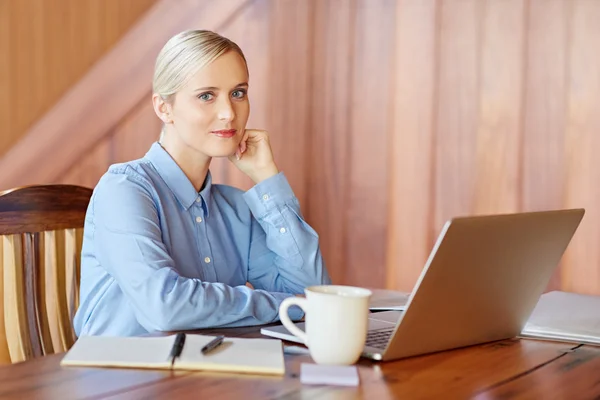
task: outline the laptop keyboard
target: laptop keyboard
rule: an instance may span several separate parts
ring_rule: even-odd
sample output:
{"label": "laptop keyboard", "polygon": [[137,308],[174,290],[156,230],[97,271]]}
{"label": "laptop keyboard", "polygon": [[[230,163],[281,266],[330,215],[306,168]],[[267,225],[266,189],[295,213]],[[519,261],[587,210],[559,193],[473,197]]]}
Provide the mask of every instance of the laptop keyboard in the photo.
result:
{"label": "laptop keyboard", "polygon": [[383,329],[369,331],[367,335],[366,346],[372,347],[380,349],[385,349],[394,330],[394,328],[385,328]]}

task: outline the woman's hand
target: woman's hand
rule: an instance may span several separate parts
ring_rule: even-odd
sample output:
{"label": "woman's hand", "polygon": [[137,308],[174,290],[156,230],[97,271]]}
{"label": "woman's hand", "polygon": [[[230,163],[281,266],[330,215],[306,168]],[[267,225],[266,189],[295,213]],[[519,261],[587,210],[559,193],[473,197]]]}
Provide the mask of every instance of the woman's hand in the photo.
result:
{"label": "woman's hand", "polygon": [[268,133],[263,130],[246,129],[244,136],[235,154],[229,157],[229,160],[239,169],[247,175],[256,183],[260,182],[275,175],[279,172],[277,167],[274,161],[269,139]]}

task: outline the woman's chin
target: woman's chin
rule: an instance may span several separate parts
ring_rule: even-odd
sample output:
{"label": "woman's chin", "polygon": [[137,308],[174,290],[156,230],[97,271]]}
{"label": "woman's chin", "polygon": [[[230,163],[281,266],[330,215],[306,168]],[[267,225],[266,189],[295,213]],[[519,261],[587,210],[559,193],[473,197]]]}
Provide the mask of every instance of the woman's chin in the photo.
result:
{"label": "woman's chin", "polygon": [[205,144],[204,148],[206,152],[210,157],[217,158],[228,157],[235,154],[239,146],[239,143],[241,140],[235,137],[229,138],[224,139],[224,138],[211,137],[212,140]]}
{"label": "woman's chin", "polygon": [[219,158],[228,157],[234,155],[237,149],[237,146],[236,148],[230,149],[214,149],[216,150],[209,152],[209,156],[213,158]]}

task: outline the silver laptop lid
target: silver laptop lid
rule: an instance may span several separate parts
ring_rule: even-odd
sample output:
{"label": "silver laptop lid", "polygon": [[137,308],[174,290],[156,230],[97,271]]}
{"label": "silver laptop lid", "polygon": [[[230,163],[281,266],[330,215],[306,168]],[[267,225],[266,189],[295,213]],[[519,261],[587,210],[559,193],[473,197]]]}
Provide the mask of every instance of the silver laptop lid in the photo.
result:
{"label": "silver laptop lid", "polygon": [[456,218],[446,223],[437,241],[408,301],[407,309],[401,317],[390,342],[384,352],[384,361],[513,337],[519,334],[551,277],[584,214],[584,209]]}

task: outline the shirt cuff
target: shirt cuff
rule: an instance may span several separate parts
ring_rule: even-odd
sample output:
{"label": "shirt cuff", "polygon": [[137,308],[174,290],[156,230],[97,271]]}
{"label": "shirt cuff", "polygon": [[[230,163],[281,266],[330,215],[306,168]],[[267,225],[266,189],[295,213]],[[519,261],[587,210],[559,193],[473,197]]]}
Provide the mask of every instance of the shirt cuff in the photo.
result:
{"label": "shirt cuff", "polygon": [[246,192],[243,196],[252,213],[257,219],[261,219],[272,210],[277,209],[283,206],[287,203],[297,201],[290,185],[283,172],[281,172],[257,184]]}

